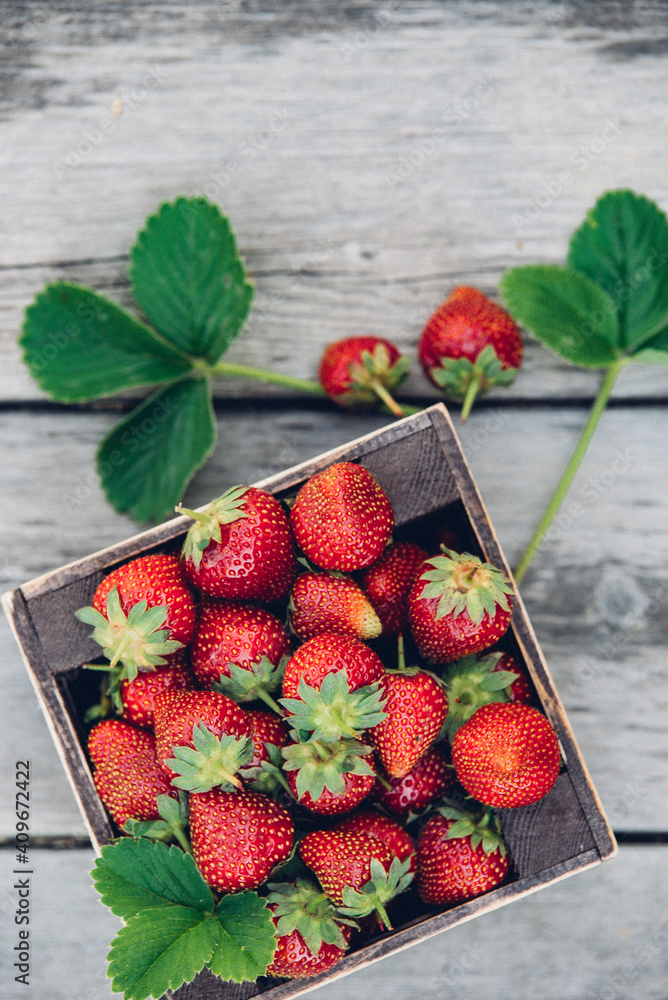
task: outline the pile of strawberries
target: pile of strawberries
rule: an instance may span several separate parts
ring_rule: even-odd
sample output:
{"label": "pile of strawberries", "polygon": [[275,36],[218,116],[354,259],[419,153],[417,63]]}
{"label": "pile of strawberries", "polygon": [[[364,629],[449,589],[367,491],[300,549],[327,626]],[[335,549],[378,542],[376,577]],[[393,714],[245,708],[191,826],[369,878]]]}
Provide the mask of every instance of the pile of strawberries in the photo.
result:
{"label": "pile of strawberries", "polygon": [[104,701],[116,711],[92,726],[88,746],[95,786],[119,831],[133,836],[169,833],[192,856],[204,880],[219,894],[259,889],[272,913],[278,944],[267,975],[302,979],[330,969],[351,945],[392,926],[392,910],[402,913],[401,893],[425,906],[448,906],[483,893],[510,877],[511,862],[495,810],[533,804],[550,790],[561,768],[558,740],[547,718],[532,704],[533,688],[524,668],[498,645],[510,623],[514,593],[503,572],[470,553],[457,551],[446,525],[430,552],[411,541],[393,541],[394,515],[387,496],[372,475],[359,464],[339,462],[310,478],[286,505],[261,489],[234,487],[201,511],[179,509],[194,519],[180,553],[142,555],[108,574],[78,618],[91,626],[109,664]]}

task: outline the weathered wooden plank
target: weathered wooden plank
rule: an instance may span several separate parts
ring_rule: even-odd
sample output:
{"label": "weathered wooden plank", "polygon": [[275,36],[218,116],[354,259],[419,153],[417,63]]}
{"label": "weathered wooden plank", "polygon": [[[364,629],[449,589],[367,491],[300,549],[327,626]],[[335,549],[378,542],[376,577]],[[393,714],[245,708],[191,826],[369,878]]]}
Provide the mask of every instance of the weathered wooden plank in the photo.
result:
{"label": "weathered wooden plank", "polygon": [[[663,1000],[667,973],[664,884],[668,878],[668,850],[664,847],[623,847],[617,858],[459,926],[319,989],[316,995],[328,1000],[367,995],[380,987],[389,1000],[404,1000],[417,994],[429,1000],[455,994],[463,1000],[539,997],[543,1000],[580,1000],[584,997],[613,997],[617,1000]],[[91,850],[33,851],[30,996],[35,1000],[99,1000],[112,996],[106,976],[106,953],[120,923],[100,903],[87,875],[94,861]],[[3,942],[3,996],[10,1000],[20,1000],[27,991],[13,980],[11,949],[15,943],[10,928]],[[16,891],[12,887],[13,852],[0,851],[3,875],[0,896],[3,913],[11,914],[16,907]]]}
{"label": "weathered wooden plank", "polygon": [[[663,713],[666,688],[664,657],[668,636],[665,613],[667,560],[665,464],[666,410],[622,408],[607,411],[564,511],[568,518],[539,554],[521,589],[535,630],[609,818],[617,829],[668,829]],[[100,494],[91,468],[95,444],[109,426],[109,414],[37,413],[5,414],[1,457],[4,479],[1,545],[3,590],[136,533],[137,525],[111,512]],[[578,411],[505,409],[475,412],[459,436],[501,544],[511,564],[516,560],[574,444],[585,414]],[[219,416],[221,439],[212,461],[198,476],[186,499],[192,505],[202,504],[231,484],[259,480],[383,425],[383,418],[307,412],[264,412],[260,407]],[[7,759],[33,757],[36,769],[34,822],[38,833],[86,835],[17,649],[4,618],[0,622],[2,689],[0,719]],[[2,814],[0,834],[11,833],[11,816]]]}
{"label": "weathered wooden plank", "polygon": [[[473,282],[492,292],[501,273],[514,263],[563,259],[568,235],[604,188],[629,184],[666,204],[666,137],[659,125],[668,68],[649,26],[665,22],[665,8],[655,1],[621,10],[612,0],[596,5],[596,17],[582,5],[441,3],[326,5],[266,2],[242,9],[237,3],[145,5],[53,2],[36,9],[9,7],[2,68],[3,169],[0,176],[3,234],[0,250],[0,400],[41,398],[20,362],[16,341],[23,309],[45,282],[60,278],[88,283],[127,302],[126,253],[137,229],[160,201],[180,193],[207,194],[229,212],[258,291],[249,327],[228,358],[312,378],[324,343],[355,332],[385,333],[411,352],[425,318],[457,282]],[[536,346],[506,399],[591,395],[597,383],[596,373],[575,372]],[[649,398],[665,394],[666,372],[647,367],[623,373],[617,394]],[[406,391],[434,399],[416,368]],[[248,393],[248,386],[224,384],[223,396]]]}

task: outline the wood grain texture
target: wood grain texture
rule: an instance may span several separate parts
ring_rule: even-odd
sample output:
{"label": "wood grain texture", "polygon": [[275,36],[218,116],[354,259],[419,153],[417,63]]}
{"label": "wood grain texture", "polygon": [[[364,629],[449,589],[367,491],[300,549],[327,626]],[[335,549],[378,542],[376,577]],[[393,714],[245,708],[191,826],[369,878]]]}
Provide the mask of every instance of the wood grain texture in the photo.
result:
{"label": "wood grain texture", "polygon": [[[382,4],[239,3],[87,4],[54,0],[37,8],[4,3],[9,26],[3,48],[2,130],[4,155],[0,189],[4,233],[0,251],[0,401],[34,400],[41,397],[20,361],[16,340],[25,307],[45,283],[59,279],[84,283],[128,304],[127,251],[147,215],[163,200],[181,193],[207,195],[228,212],[258,291],[251,320],[228,358],[312,379],[324,344],[348,334],[367,332],[387,334],[411,354],[427,316],[456,284],[468,281],[493,294],[502,271],[517,263],[563,260],[569,235],[604,188],[629,185],[668,206],[664,165],[668,146],[661,115],[668,70],[652,26],[665,30],[665,7],[657,3],[592,5],[568,2],[545,5],[417,2]],[[595,391],[598,375],[566,366],[535,345],[515,386],[497,398],[587,397]],[[620,397],[665,398],[668,378],[664,370],[641,366],[625,372],[615,393]],[[261,387],[226,382],[217,388],[221,396],[264,395]],[[428,400],[436,398],[415,367],[405,392]]]}
{"label": "wood grain texture", "polygon": [[[456,995],[464,1000],[505,1000],[511,994],[519,1000],[582,1000],[583,996],[604,1000],[609,996],[663,1000],[668,967],[666,963],[665,884],[668,877],[668,853],[662,847],[624,847],[613,861],[573,876],[469,922],[460,925],[345,978],[319,988],[315,996],[330,1000],[373,994],[381,988],[388,1000],[407,1000],[419,991],[426,1000],[440,1000],[447,995]],[[36,851],[34,855],[32,943],[34,947],[30,996],[39,1000],[103,1000],[112,996],[105,974],[108,945],[121,923],[100,903],[88,876],[94,860],[91,850]],[[14,854],[3,849],[0,854],[3,877],[0,897],[3,913],[12,913],[16,899],[10,876]],[[23,1000],[27,990],[10,979],[6,949],[2,996],[8,1000]],[[10,932],[3,937],[4,948],[15,943]]]}

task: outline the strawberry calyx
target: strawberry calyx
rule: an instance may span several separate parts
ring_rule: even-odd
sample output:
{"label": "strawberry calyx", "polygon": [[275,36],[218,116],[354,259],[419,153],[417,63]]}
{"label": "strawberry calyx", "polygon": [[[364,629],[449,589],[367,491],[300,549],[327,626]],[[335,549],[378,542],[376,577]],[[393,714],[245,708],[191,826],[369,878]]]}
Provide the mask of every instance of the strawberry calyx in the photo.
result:
{"label": "strawberry calyx", "polygon": [[446,398],[462,403],[461,421],[466,421],[476,396],[496,386],[508,386],[515,380],[518,368],[503,365],[492,345],[488,343],[473,361],[465,357],[453,357],[443,356],[439,358],[439,363],[429,369],[429,374],[432,379],[441,389]]}
{"label": "strawberry calyx", "polygon": [[317,801],[326,790],[333,796],[343,795],[346,790],[344,775],[351,774],[372,776],[376,772],[364,758],[373,752],[372,748],[359,740],[350,738],[342,738],[333,744],[317,740],[306,742],[295,742],[282,748],[283,764],[284,771],[296,771],[296,787],[297,795],[300,800],[308,793],[313,801]]}
{"label": "strawberry calyx", "polygon": [[470,718],[480,706],[496,702],[507,702],[511,700],[510,690],[518,675],[508,670],[496,670],[497,664],[504,654],[500,652],[494,652],[481,657],[474,655],[464,657],[450,664],[441,677],[441,681],[448,694],[449,711],[444,724],[444,734],[451,739],[462,725]]}
{"label": "strawberry calyx", "polygon": [[106,604],[106,616],[92,607],[84,607],[75,612],[77,619],[94,628],[91,638],[100,645],[112,668],[121,663],[123,670],[118,676],[118,681],[124,679],[133,680],[140,670],[151,670],[168,662],[165,657],[184,647],[182,642],[168,638],[171,630],[163,628],[169,608],[165,605],[148,607],[145,599],[131,607],[127,615],[123,612],[117,587],[113,587],[108,594]]}
{"label": "strawberry calyx", "polygon": [[191,517],[194,522],[189,529],[183,544],[182,554],[184,559],[192,561],[195,567],[199,568],[204,551],[212,540],[218,542],[222,540],[221,526],[249,516],[241,508],[245,501],[247,487],[240,485],[231,488],[210,503],[207,507],[200,511],[192,510],[181,505],[175,507],[176,512]]}
{"label": "strawberry calyx", "polygon": [[333,744],[342,737],[357,738],[362,730],[375,726],[387,718],[383,710],[386,699],[381,683],[377,681],[351,692],[346,669],[326,673],[319,688],[312,687],[302,677],[299,681],[296,698],[284,698],[279,701],[288,713],[286,720],[293,730],[302,735],[303,742],[322,741]]}
{"label": "strawberry calyx", "polygon": [[190,842],[185,831],[188,824],[188,796],[183,792],[179,792],[178,800],[164,794],[158,795],[156,800],[160,819],[145,821],[129,818],[123,826],[123,831],[134,838],[143,838],[153,841],[168,843],[176,840],[186,853],[192,854]]}
{"label": "strawberry calyx", "polygon": [[264,655],[257,661],[251,664],[250,669],[234,663],[227,664],[229,674],[221,673],[219,680],[212,684],[212,689],[217,690],[239,703],[243,703],[260,699],[279,715],[283,715],[282,709],[270,694],[280,686],[290,654],[285,654],[277,665]]}
{"label": "strawberry calyx", "polygon": [[402,892],[406,890],[414,878],[414,872],[410,870],[412,861],[410,857],[402,861],[396,856],[387,870],[379,859],[371,858],[369,863],[370,879],[358,889],[351,886],[345,886],[342,891],[343,904],[339,909],[343,915],[355,918],[362,918],[375,912],[382,927],[389,930],[393,929],[386,910],[387,904]]}
{"label": "strawberry calyx", "polygon": [[425,561],[430,568],[421,573],[419,581],[427,581],[419,597],[425,599],[437,598],[436,620],[449,615],[455,618],[466,612],[473,623],[480,624],[486,612],[491,618],[495,615],[497,606],[508,613],[511,609],[507,596],[514,594],[510,582],[501,570],[489,563],[484,562],[471,553],[458,553],[442,545],[442,553]]}
{"label": "strawberry calyx", "polygon": [[446,804],[439,807],[436,811],[445,818],[453,821],[449,827],[446,835],[447,839],[469,838],[473,849],[481,845],[486,854],[490,854],[497,850],[503,858],[507,853],[507,848],[501,830],[498,816],[491,807],[487,806],[476,812],[464,810],[454,805]]}
{"label": "strawberry calyx", "polygon": [[280,747],[270,743],[265,743],[267,759],[262,760],[259,764],[250,766],[242,765],[239,771],[239,775],[243,780],[245,785],[255,791],[274,798],[283,791],[287,792],[291,797],[291,790],[283,773],[283,759]]}
{"label": "strawberry calyx", "polygon": [[404,417],[404,412],[389,391],[398,387],[405,381],[410,365],[410,358],[406,355],[402,355],[393,363],[386,345],[381,341],[374,346],[372,350],[362,350],[359,361],[353,360],[348,365],[350,388],[336,397],[337,402],[345,406],[370,406],[379,398],[395,416]]}
{"label": "strawberry calyx", "polygon": [[310,880],[299,876],[294,883],[268,883],[267,902],[272,910],[276,925],[277,937],[286,936],[297,930],[312,955],[317,956],[323,944],[335,945],[345,951],[348,946],[342,930],[342,926],[357,928],[357,922],[342,915],[328,897]]}
{"label": "strawberry calyx", "polygon": [[178,775],[171,780],[174,786],[189,792],[198,793],[209,791],[215,787],[221,787],[228,792],[232,786],[239,789],[244,786],[237,774],[239,768],[252,759],[254,748],[252,737],[240,738],[227,733],[218,737],[206,727],[205,723],[198,723],[193,727],[192,746],[172,746],[173,757],[165,761],[166,766]]}

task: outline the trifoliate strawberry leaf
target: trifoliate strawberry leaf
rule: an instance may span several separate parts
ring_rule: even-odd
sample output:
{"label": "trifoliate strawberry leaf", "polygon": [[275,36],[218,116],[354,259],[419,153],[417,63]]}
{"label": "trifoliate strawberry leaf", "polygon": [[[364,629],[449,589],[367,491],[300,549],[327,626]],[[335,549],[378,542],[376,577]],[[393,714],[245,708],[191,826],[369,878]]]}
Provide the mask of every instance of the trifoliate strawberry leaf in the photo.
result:
{"label": "trifoliate strawberry leaf", "polygon": [[108,974],[112,981],[112,991],[123,994],[125,1000],[146,1000],[150,997],[157,998],[191,980],[206,966],[220,942],[221,928],[214,915],[183,906],[172,905],[167,908],[145,910],[132,917],[118,933],[109,952]]}
{"label": "trifoliate strawberry leaf", "polygon": [[550,265],[528,265],[511,269],[504,274],[499,286],[507,307],[515,320],[526,328],[547,347],[574,364],[594,368],[607,367],[620,356],[620,336],[615,304],[609,295],[589,278],[573,268]]}
{"label": "trifoliate strawberry leaf", "polygon": [[54,399],[66,403],[88,401],[134,387],[155,385],[178,378],[192,366],[189,359],[130,314],[107,299],[86,288],[66,283],[55,283],[44,288],[26,311],[20,343],[24,351],[24,361],[40,387]]}
{"label": "trifoliate strawberry leaf", "polygon": [[270,910],[266,907],[266,901],[252,891],[223,896],[215,910],[220,929],[219,941],[209,962],[210,971],[224,980],[236,982],[253,981],[265,973],[274,956],[276,945],[275,931]]}
{"label": "trifoliate strawberry leaf", "polygon": [[247,281],[243,262],[238,253],[235,239],[228,220],[215,205],[204,198],[180,198],[173,202],[163,204],[155,215],[149,217],[132,250],[130,273],[135,297],[152,324],[173,344],[188,355],[215,363],[241,331],[249,312],[253,296],[253,286]]}
{"label": "trifoliate strawberry leaf", "polygon": [[91,874],[102,901],[116,915],[126,920],[143,910],[170,906],[176,904],[205,913],[213,912],[214,900],[210,889],[198,870],[192,857],[176,846],[171,847],[144,839],[124,838],[103,847]]}
{"label": "trifoliate strawberry leaf", "polygon": [[602,288],[614,302],[619,321],[619,346],[625,351],[634,349],[649,340],[668,324],[668,218],[651,200],[628,189],[606,192],[588,213],[584,222],[571,237],[567,262]]}
{"label": "trifoliate strawberry leaf", "polygon": [[209,384],[205,378],[187,378],[167,386],[150,396],[109,432],[100,444],[96,460],[98,472],[108,499],[117,512],[128,512],[139,521],[158,520],[172,512],[194,472],[202,465],[214,447],[217,430],[213,411]]}

